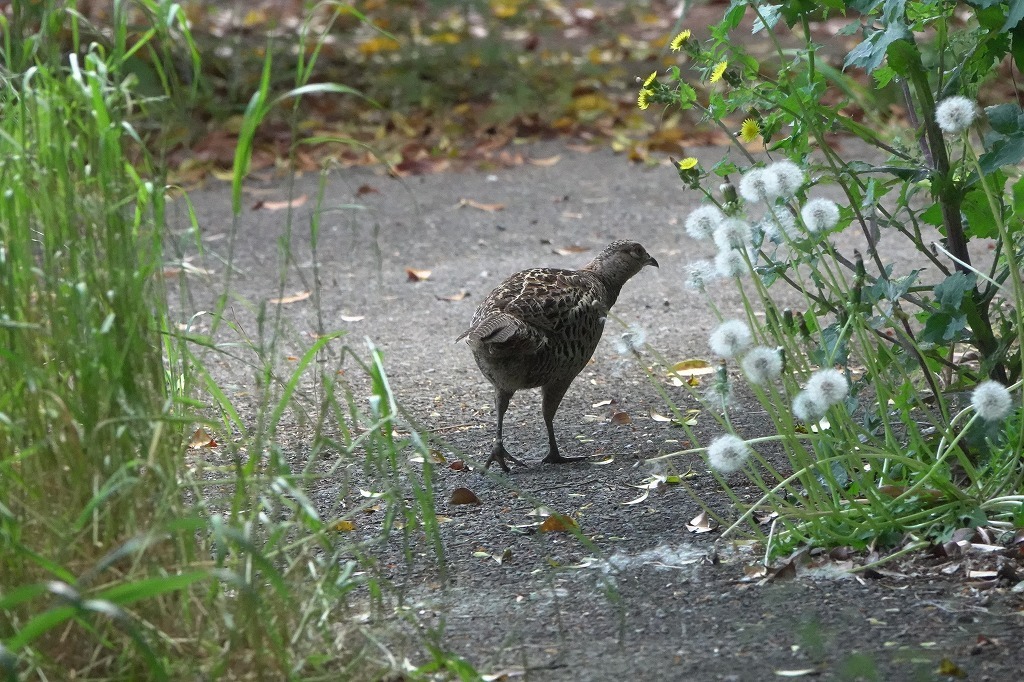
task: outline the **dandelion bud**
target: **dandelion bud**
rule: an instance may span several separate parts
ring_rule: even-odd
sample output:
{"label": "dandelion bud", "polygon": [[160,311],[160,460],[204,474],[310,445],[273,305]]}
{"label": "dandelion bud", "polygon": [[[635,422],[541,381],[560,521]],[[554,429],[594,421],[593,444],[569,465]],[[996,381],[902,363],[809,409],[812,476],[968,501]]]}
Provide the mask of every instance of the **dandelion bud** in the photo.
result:
{"label": "dandelion bud", "polygon": [[730,181],[726,180],[719,188],[720,191],[726,204],[731,204],[737,202],[737,193],[736,188]]}

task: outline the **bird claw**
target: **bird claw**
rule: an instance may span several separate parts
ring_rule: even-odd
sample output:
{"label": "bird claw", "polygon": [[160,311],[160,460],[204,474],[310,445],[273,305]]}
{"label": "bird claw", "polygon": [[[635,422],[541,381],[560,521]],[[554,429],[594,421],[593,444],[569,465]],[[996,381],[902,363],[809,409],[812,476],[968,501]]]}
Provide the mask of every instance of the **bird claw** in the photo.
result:
{"label": "bird claw", "polygon": [[590,460],[590,456],[566,457],[555,451],[551,451],[542,461],[545,463],[550,463],[557,464],[579,462]]}
{"label": "bird claw", "polygon": [[509,454],[501,444],[496,444],[493,449],[490,456],[485,464],[485,471],[491,464],[496,461],[502,470],[507,473],[510,472],[510,468],[506,462],[506,459],[517,465],[523,466],[522,461]]}

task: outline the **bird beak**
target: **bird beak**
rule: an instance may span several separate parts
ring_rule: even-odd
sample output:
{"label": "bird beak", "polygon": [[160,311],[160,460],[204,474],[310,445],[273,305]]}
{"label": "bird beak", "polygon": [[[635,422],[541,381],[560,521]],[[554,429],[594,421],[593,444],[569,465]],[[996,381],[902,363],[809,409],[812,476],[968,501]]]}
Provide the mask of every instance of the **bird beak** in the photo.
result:
{"label": "bird beak", "polygon": [[645,265],[650,265],[655,267],[659,267],[659,265],[657,261],[654,257],[649,256],[647,261],[646,261]]}

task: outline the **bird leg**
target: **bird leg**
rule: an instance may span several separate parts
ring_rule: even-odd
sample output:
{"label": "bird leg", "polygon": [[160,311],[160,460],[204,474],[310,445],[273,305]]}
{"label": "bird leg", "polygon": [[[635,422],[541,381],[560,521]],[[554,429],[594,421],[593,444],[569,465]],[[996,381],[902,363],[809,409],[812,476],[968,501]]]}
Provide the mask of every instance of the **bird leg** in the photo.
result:
{"label": "bird leg", "polygon": [[504,472],[509,472],[510,468],[506,462],[506,459],[518,465],[522,465],[523,463],[508,453],[503,446],[503,420],[512,396],[515,392],[507,392],[496,389],[495,396],[495,403],[497,414],[497,430],[495,443],[492,449],[490,456],[485,464],[485,471],[495,460]]}
{"label": "bird leg", "polygon": [[559,452],[554,432],[553,421],[556,412],[572,380],[568,383],[543,386],[541,390],[542,394],[542,406],[543,416],[549,439],[549,452],[542,462],[548,463],[563,463],[583,461],[589,459],[588,457],[564,457]]}

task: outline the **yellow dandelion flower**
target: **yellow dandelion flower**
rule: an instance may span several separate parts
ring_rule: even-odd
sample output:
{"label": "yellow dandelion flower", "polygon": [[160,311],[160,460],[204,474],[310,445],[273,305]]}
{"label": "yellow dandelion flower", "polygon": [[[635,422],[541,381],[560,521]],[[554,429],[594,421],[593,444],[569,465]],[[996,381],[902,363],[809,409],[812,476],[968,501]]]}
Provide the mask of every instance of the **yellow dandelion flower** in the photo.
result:
{"label": "yellow dandelion flower", "polygon": [[691,34],[690,30],[686,29],[674,37],[670,43],[670,47],[672,51],[679,51],[684,43],[690,38]]}
{"label": "yellow dandelion flower", "polygon": [[640,90],[637,101],[638,107],[642,110],[646,110],[649,106],[650,102],[650,98],[653,93],[652,91],[645,88]]}
{"label": "yellow dandelion flower", "polygon": [[696,158],[692,157],[688,157],[683,159],[678,162],[678,168],[685,171],[693,168],[697,166],[698,162]]}
{"label": "yellow dandelion flower", "polygon": [[711,73],[709,80],[710,83],[714,83],[721,79],[726,70],[728,65],[728,61],[721,61],[715,65]]}
{"label": "yellow dandelion flower", "polygon": [[748,143],[752,142],[758,138],[760,134],[760,129],[757,121],[752,118],[748,118],[742,123],[739,135],[739,139],[744,143]]}
{"label": "yellow dandelion flower", "polygon": [[657,76],[657,71],[650,74],[643,82],[643,87],[646,88],[653,83]]}

